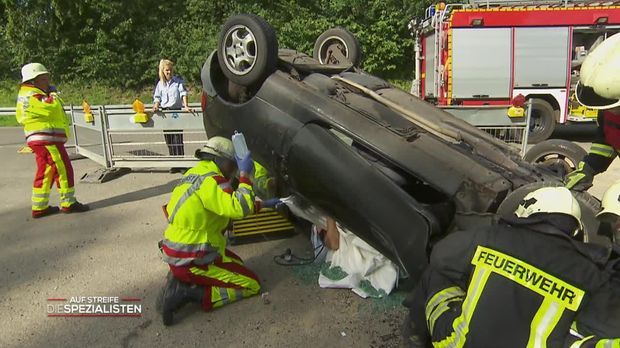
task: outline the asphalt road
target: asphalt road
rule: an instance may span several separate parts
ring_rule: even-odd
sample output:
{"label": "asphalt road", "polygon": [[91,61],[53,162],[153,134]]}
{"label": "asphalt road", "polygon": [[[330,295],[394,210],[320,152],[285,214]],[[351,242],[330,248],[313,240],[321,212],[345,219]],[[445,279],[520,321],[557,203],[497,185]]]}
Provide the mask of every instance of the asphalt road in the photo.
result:
{"label": "asphalt road", "polygon": [[[179,176],[162,172],[134,172],[104,184],[76,184],[77,199],[92,206],[92,211],[83,214],[67,215],[62,214],[35,220],[30,219],[30,190],[34,169],[33,155],[16,153],[23,144],[22,131],[16,128],[0,128],[0,157],[5,168],[0,173],[0,194],[4,199],[0,204],[0,311],[0,347],[108,347],[112,346],[135,347],[156,346],[287,347],[315,345],[319,347],[354,346],[396,347],[401,344],[400,327],[406,311],[399,305],[405,294],[397,293],[383,300],[364,300],[347,290],[320,289],[317,282],[318,270],[317,266],[285,267],[276,265],[271,258],[289,248],[301,256],[312,249],[305,235],[232,247],[260,277],[269,303],[257,296],[208,313],[202,312],[195,306],[187,306],[181,313],[182,319],[176,326],[164,327],[155,309],[156,297],[164,282],[167,267],[160,259],[157,245],[166,224],[161,209]],[[47,318],[48,298],[69,298],[73,296],[114,296],[140,298],[144,316],[137,318]],[[77,178],[99,167],[87,159],[73,161]],[[58,203],[58,195],[53,192],[51,202]]]}
{"label": "asphalt road", "polygon": [[[226,306],[210,313],[204,313],[195,306],[188,306],[181,312],[182,320],[173,327],[164,327],[155,309],[155,301],[168,268],[160,260],[157,245],[166,224],[160,210],[179,176],[160,171],[146,171],[134,172],[104,184],[76,184],[77,199],[92,206],[92,211],[82,214],[53,216],[38,220],[30,219],[30,189],[34,168],[33,155],[16,153],[23,144],[21,130],[16,128],[0,128],[0,158],[5,168],[0,173],[0,192],[4,200],[0,204],[0,301],[0,347],[30,347],[189,346],[256,347],[333,346],[396,347],[401,345],[400,327],[406,311],[399,305],[405,294],[397,293],[383,300],[363,300],[347,290],[324,290],[317,286],[317,266],[285,267],[275,265],[271,258],[289,248],[298,254],[311,252],[305,235],[232,247],[260,277],[269,302],[257,297]],[[47,316],[48,298],[69,298],[73,296],[113,296],[138,298],[143,310],[142,318],[53,318]],[[620,178],[620,161],[616,161],[610,171],[599,176],[590,192],[600,197],[608,185]],[[588,126],[577,129],[559,129],[556,136],[578,141],[586,148],[594,128]],[[86,158],[73,162],[77,178],[99,167]],[[50,201],[58,203],[58,196],[54,193]]]}

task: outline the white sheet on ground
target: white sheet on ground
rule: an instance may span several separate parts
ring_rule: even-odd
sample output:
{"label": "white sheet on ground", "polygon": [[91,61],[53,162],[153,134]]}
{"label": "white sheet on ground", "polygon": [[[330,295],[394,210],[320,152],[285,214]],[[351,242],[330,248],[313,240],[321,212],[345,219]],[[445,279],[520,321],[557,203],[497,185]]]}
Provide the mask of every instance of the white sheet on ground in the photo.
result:
{"label": "white sheet on ground", "polygon": [[324,214],[313,206],[303,204],[297,196],[290,196],[281,199],[293,214],[314,224],[311,238],[316,258],[315,262],[321,262],[325,258],[325,263],[321,269],[319,280],[319,285],[324,288],[351,288],[355,293],[364,298],[371,297],[378,298],[386,296],[391,293],[398,281],[398,269],[392,262],[354,234],[338,224],[339,238],[339,250],[333,251],[323,246],[322,240],[319,236],[318,230],[326,228],[326,219]]}
{"label": "white sheet on ground", "polygon": [[389,295],[396,285],[398,278],[398,269],[392,262],[354,234],[338,225],[339,236],[339,250],[328,250],[325,259],[325,263],[321,269],[319,277],[319,285],[324,288],[351,288],[355,293],[364,298],[370,297],[379,298]]}

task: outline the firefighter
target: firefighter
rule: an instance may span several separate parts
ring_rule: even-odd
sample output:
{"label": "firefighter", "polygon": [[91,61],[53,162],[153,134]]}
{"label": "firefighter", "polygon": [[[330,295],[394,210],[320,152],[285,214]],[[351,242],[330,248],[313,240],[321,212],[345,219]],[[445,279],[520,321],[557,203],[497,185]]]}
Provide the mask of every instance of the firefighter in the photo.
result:
{"label": "firefighter", "polygon": [[258,162],[254,161],[255,170],[253,175],[252,180],[254,184],[254,188],[257,196],[264,200],[266,200],[274,197],[275,183],[275,179],[269,175],[267,169]]}
{"label": "firefighter", "polygon": [[594,176],[607,170],[620,149],[620,33],[610,37],[594,49],[586,58],[581,68],[580,79],[576,88],[576,95],[578,102],[589,108],[599,110],[599,114],[597,119],[598,127],[597,137],[591,146],[589,153],[579,164],[577,169],[565,177],[566,188],[583,191],[592,186]]}
{"label": "firefighter", "polygon": [[[89,210],[89,206],[76,202],[74,184],[74,175],[72,166],[64,145],[69,134],[69,124],[63,108],[62,102],[55,90],[50,84],[50,75],[46,68],[40,63],[31,63],[23,66],[21,70],[22,82],[18,93],[16,109],[16,120],[23,125],[27,144],[32,150],[35,155],[37,168],[32,190],[32,218],[38,218],[57,213],[61,210],[65,213],[83,212]],[[53,206],[49,206],[49,196],[53,183],[56,182],[60,196],[60,208]]]}
{"label": "firefighter", "polygon": [[[612,253],[605,267],[610,277],[610,281],[592,295],[586,307],[578,312],[575,322],[571,329],[571,347],[606,347],[619,345],[620,340],[603,342],[595,337],[620,337],[620,245],[614,243]],[[597,218],[601,221],[601,225],[606,225],[614,235],[620,228],[620,183],[615,183],[605,193],[602,200],[602,210],[597,214]]]}
{"label": "firefighter", "polygon": [[[587,306],[579,312],[571,331],[573,340],[580,343],[582,347],[590,346],[593,347],[598,343],[596,339],[590,336],[595,335],[601,337],[609,336],[610,333],[615,334],[611,337],[620,337],[620,246],[614,243],[612,255],[607,263],[605,267],[610,276],[610,282],[593,296]],[[604,194],[602,202],[602,210],[597,214],[597,218],[604,224],[608,225],[611,230],[616,233],[620,227],[620,183],[616,183],[609,188]],[[605,345],[601,344],[602,347],[612,346],[611,344]],[[600,310],[600,308],[610,308],[607,310]],[[618,344],[619,339],[614,342]]]}
{"label": "firefighter", "polygon": [[[581,228],[579,204],[568,189],[561,187],[546,187],[527,194],[516,210],[515,216],[502,221],[497,225],[452,234],[437,244],[432,253],[429,266],[412,294],[404,303],[409,306],[414,335],[412,339],[420,346],[431,345],[438,347],[546,347],[561,347],[567,342],[575,343],[575,337],[568,334],[578,314],[595,294],[602,304],[593,311],[602,318],[620,312],[620,304],[614,307],[602,300],[609,297],[611,287],[608,273],[603,270],[609,259],[607,248],[579,242],[573,239]],[[581,328],[584,338],[594,335],[590,326]],[[605,333],[617,338],[620,329],[618,326]],[[605,342],[593,336],[590,342]]]}
{"label": "firefighter", "polygon": [[[250,179],[254,170],[254,163],[249,153],[244,159],[235,158],[232,142],[228,139],[221,137],[214,137],[209,139],[206,145],[195,154],[200,161],[196,166],[188,170],[173,191],[167,209],[168,226],[164,233],[164,239],[161,243],[164,261],[168,263],[171,273],[164,288],[161,306],[164,325],[173,324],[173,312],[188,302],[199,303],[206,312],[225,304],[258,294],[260,290],[259,278],[252,271],[245,267],[240,257],[226,248],[227,242],[223,232],[227,229],[230,219],[239,219],[254,213],[260,209],[260,203],[255,203],[253,185]],[[239,172],[239,185],[236,191],[231,188],[230,181],[238,168]],[[273,207],[272,201],[264,201],[263,207]]]}

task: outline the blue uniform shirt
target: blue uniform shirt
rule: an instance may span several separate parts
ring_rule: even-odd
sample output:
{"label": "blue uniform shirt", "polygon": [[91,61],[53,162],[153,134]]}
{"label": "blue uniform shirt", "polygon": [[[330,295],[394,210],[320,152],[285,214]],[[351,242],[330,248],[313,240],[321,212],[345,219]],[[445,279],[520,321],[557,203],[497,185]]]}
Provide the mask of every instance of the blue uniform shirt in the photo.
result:
{"label": "blue uniform shirt", "polygon": [[188,94],[185,88],[183,80],[178,76],[174,76],[171,80],[165,83],[164,84],[161,80],[157,83],[153,97],[154,102],[159,102],[161,108],[178,109],[182,109],[183,105],[182,101],[182,97]]}

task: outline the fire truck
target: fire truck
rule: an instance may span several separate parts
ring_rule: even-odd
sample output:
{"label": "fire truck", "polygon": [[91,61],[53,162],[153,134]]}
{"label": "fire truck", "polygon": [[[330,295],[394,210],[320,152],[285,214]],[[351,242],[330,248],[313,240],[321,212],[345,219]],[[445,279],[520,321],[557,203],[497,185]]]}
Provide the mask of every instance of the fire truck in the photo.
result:
{"label": "fire truck", "polygon": [[610,35],[620,31],[620,1],[523,1],[507,0],[501,1],[471,0],[467,3],[447,4],[442,2],[427,9],[424,19],[411,21],[410,28],[416,40],[416,74],[412,86],[411,93],[440,107],[459,106],[472,108],[488,105],[510,105],[512,98],[520,94],[531,100],[532,108],[530,126],[529,143],[535,143],[547,139],[552,133],[557,123],[578,122],[590,122],[596,119],[597,112],[580,106],[574,99],[574,88],[579,78],[580,66],[588,52]]}

